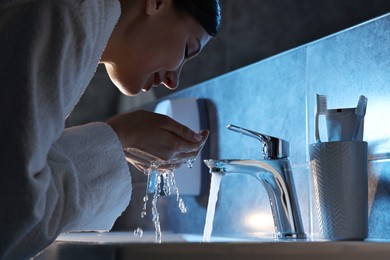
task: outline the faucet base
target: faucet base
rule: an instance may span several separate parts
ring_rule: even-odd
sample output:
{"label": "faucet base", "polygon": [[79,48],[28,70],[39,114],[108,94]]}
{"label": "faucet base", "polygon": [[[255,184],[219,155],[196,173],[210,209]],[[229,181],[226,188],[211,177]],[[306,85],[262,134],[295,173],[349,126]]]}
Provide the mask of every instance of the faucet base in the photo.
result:
{"label": "faucet base", "polygon": [[274,239],[277,240],[294,240],[307,239],[307,235],[304,233],[297,233],[299,234],[293,233],[278,233],[274,235]]}

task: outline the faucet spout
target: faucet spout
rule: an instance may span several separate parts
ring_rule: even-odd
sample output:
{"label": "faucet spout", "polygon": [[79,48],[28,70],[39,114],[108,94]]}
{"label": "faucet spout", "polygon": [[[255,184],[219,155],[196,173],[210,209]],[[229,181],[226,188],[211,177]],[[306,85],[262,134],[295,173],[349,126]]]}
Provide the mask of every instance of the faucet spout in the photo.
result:
{"label": "faucet spout", "polygon": [[251,175],[257,178],[264,186],[269,197],[274,222],[276,239],[302,239],[306,238],[306,234],[304,233],[299,206],[296,194],[294,182],[290,163],[288,158],[283,158],[279,159],[249,160],[217,160],[211,159],[203,161],[210,169],[210,173],[219,173],[224,175],[237,174],[241,173]]}

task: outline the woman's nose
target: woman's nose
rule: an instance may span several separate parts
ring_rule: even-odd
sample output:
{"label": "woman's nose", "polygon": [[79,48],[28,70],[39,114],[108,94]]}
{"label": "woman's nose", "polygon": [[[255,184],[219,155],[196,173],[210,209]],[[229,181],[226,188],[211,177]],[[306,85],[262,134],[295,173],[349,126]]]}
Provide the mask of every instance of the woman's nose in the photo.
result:
{"label": "woman's nose", "polygon": [[179,84],[179,80],[182,68],[182,66],[180,66],[177,70],[173,71],[167,71],[164,76],[164,78],[162,81],[163,84],[169,89],[173,90],[177,88]]}

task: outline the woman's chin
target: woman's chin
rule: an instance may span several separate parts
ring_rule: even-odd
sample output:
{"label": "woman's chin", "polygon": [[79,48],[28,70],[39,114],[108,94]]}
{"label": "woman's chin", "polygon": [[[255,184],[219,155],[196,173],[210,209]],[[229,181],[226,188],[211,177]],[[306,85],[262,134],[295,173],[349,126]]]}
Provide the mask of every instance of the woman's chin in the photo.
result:
{"label": "woman's chin", "polygon": [[117,87],[124,95],[129,96],[134,96],[138,95],[141,91],[145,91],[143,89],[137,88],[126,87],[122,85],[116,85]]}

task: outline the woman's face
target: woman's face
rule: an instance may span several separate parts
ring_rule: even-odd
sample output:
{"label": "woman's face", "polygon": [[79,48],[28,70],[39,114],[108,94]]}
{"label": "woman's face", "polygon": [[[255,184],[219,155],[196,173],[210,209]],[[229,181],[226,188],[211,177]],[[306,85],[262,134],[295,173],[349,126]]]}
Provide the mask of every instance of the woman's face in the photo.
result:
{"label": "woman's face", "polygon": [[168,89],[175,89],[178,85],[181,70],[185,62],[198,54],[211,38],[199,23],[189,15],[178,15],[173,6],[171,0],[143,0],[143,6],[138,11],[134,11],[135,8],[122,9],[122,14],[116,27],[113,32],[102,57],[101,62],[105,64],[109,75],[111,79],[122,92],[127,95],[136,95],[142,91],[147,91],[163,83]]}

